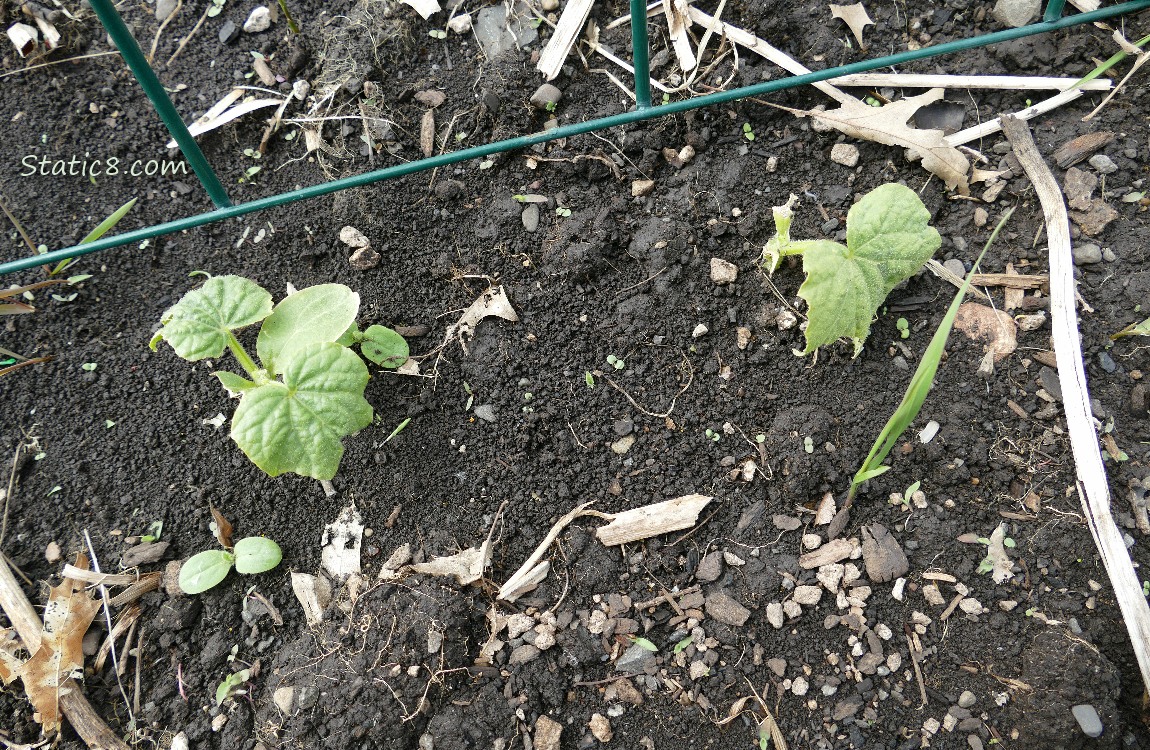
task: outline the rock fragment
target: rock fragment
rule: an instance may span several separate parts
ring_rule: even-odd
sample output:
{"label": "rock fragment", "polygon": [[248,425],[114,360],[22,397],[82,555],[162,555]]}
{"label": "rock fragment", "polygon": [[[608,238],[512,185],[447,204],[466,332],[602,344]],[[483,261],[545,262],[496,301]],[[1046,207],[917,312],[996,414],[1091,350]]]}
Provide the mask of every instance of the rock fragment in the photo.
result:
{"label": "rock fragment", "polygon": [[712,282],[718,285],[724,285],[732,283],[736,280],[738,272],[738,267],[734,264],[726,260],[718,258],[711,258],[710,263],[710,275]]}
{"label": "rock fragment", "polygon": [[849,168],[854,167],[858,164],[860,154],[858,148],[852,144],[844,143],[837,143],[832,148],[830,154],[830,159],[834,162]]}
{"label": "rock fragment", "polygon": [[907,573],[909,569],[909,562],[900,545],[885,527],[878,523],[868,526],[864,526],[862,531],[863,535],[862,555],[870,581],[881,583],[893,580]]}
{"label": "rock fragment", "polygon": [[554,85],[549,83],[544,83],[530,96],[529,103],[538,110],[553,110],[555,106],[562,98],[562,91]]}
{"label": "rock fragment", "polygon": [[273,18],[270,9],[266,6],[258,6],[251,11],[248,18],[243,25],[243,31],[247,33],[259,33],[267,30],[272,24]]}
{"label": "rock fragment", "polygon": [[850,556],[855,546],[850,539],[842,538],[837,538],[813,551],[803,555],[799,559],[799,565],[805,569],[819,568],[824,565],[840,562]]}
{"label": "rock fragment", "polygon": [[750,616],[751,612],[741,604],[723,592],[717,592],[707,596],[705,603],[705,609],[707,616],[725,624],[737,627],[742,626]]}
{"label": "rock fragment", "polygon": [[599,713],[595,713],[590,717],[589,727],[592,734],[598,741],[605,744],[610,742],[613,738],[613,730],[608,719]]}
{"label": "rock fragment", "polygon": [[546,716],[540,716],[535,725],[535,730],[533,739],[536,750],[560,750],[560,739],[563,728],[561,724]]}

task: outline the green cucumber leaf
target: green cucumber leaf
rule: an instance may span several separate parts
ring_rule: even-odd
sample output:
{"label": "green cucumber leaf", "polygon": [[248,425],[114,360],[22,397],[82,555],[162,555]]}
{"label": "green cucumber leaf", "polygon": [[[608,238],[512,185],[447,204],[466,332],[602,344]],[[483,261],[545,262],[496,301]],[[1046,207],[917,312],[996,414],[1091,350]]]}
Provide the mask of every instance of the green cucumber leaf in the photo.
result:
{"label": "green cucumber leaf", "polygon": [[220,380],[221,384],[228,392],[230,396],[235,397],[252,388],[256,387],[256,383],[232,372],[226,371],[211,373]]}
{"label": "green cucumber leaf", "polygon": [[363,335],[359,330],[357,325],[353,322],[348,328],[335,342],[345,347],[349,347],[362,340]]}
{"label": "green cucumber leaf", "polygon": [[324,342],[308,348],[290,347],[280,355],[283,380],[260,385],[245,392],[232,420],[231,436],[247,456],[272,478],[284,472],[291,472],[321,480],[333,478],[343,453],[342,438],[370,425],[373,415],[372,407],[362,395],[370,377],[366,365],[355,353],[333,342]]}
{"label": "green cucumber leaf", "polygon": [[235,560],[234,556],[226,551],[218,550],[207,550],[199,553],[191,557],[181,566],[178,581],[180,589],[190,595],[198,594],[213,588],[225,578],[230,570]]}
{"label": "green cucumber leaf", "polygon": [[282,552],[278,544],[272,540],[264,537],[247,537],[236,542],[234,546],[235,566],[238,573],[245,574],[256,574],[265,572],[276,567],[282,561]]}
{"label": "green cucumber leaf", "polygon": [[354,323],[359,305],[359,295],[342,284],[322,284],[301,290],[283,299],[263,323],[256,344],[257,354],[262,365],[269,373],[277,374],[281,371],[278,360],[287,350],[324,342],[334,342],[340,339]]}
{"label": "green cucumber leaf", "polygon": [[361,351],[366,358],[376,364],[389,369],[398,368],[406,362],[410,353],[408,344],[402,336],[390,328],[378,325],[371,325],[362,333]]}
{"label": "green cucumber leaf", "polygon": [[797,292],[809,305],[805,355],[844,336],[853,340],[856,357],[869,333],[872,319],[890,291],[898,284],[920,270],[941,244],[940,234],[929,223],[931,215],[916,193],[903,185],[891,183],[876,187],[850,209],[847,219],[847,245],[823,240],[790,242],[785,235],[790,225],[779,226],[778,239],[768,244],[765,255],[776,264],[779,257],[802,252],[807,279]]}
{"label": "green cucumber leaf", "polygon": [[272,299],[270,294],[256,283],[239,276],[229,275],[212,277],[199,288],[188,292],[172,307],[165,312],[160,320],[163,326],[151,340],[149,346],[154,352],[160,340],[166,340],[181,358],[191,361],[220,357],[227,345],[229,333],[267,318],[272,312]]}

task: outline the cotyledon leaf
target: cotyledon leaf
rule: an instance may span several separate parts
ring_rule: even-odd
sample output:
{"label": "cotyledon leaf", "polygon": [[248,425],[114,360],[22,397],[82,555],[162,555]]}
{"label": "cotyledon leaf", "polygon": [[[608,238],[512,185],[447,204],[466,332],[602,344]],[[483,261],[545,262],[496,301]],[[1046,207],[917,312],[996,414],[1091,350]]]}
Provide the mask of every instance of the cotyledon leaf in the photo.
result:
{"label": "cotyledon leaf", "polygon": [[220,357],[227,345],[229,332],[259,322],[272,313],[272,299],[270,294],[256,283],[239,276],[229,275],[212,277],[201,287],[188,292],[172,307],[165,312],[160,320],[163,326],[153,337],[149,345],[154,352],[160,340],[166,340],[181,358],[191,361]]}
{"label": "cotyledon leaf", "polygon": [[372,407],[362,395],[370,377],[366,365],[355,353],[335,343],[325,342],[306,349],[292,347],[280,354],[283,381],[274,381],[245,391],[232,421],[231,436],[248,457],[261,469],[273,477],[285,472],[292,472],[317,479],[332,479],[343,453],[342,438],[369,425],[373,417]]}
{"label": "cotyledon leaf", "polygon": [[915,193],[903,185],[892,183],[873,189],[849,210],[847,221],[847,246],[829,241],[793,242],[791,246],[801,246],[807,278],[798,293],[809,304],[809,320],[806,332],[806,354],[841,337],[852,338],[856,356],[869,333],[871,320],[893,287],[918,271],[942,244],[938,231],[929,225],[930,213]]}

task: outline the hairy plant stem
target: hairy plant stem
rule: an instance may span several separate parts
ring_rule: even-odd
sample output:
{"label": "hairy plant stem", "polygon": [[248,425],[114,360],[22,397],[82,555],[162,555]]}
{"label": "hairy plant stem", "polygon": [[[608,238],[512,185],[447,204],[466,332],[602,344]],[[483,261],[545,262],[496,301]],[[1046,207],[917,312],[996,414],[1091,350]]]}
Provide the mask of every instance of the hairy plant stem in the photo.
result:
{"label": "hairy plant stem", "polygon": [[261,384],[267,381],[267,374],[255,362],[246,351],[232,332],[227,332],[227,343],[228,347],[234,356],[252,380],[258,384]]}

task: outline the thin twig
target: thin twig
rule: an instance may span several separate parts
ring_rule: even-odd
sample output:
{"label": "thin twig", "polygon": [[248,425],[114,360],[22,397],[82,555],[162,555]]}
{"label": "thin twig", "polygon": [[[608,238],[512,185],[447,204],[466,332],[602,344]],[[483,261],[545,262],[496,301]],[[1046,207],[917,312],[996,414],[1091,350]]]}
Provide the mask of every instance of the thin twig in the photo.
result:
{"label": "thin twig", "polygon": [[57,60],[41,63],[24,68],[7,72],[0,75],[0,79],[41,68],[69,62],[75,62],[81,60],[119,54],[119,51],[109,51],[94,53],[65,59]]}
{"label": "thin twig", "polygon": [[[157,30],[152,43],[150,51],[146,59],[150,65],[153,62],[160,38],[167,25],[178,15],[183,6],[182,0],[178,0],[176,8],[165,18]],[[212,7],[210,3],[207,7]]]}
{"label": "thin twig", "polygon": [[[112,640],[110,648],[114,669],[119,690],[125,702],[125,708],[128,712],[130,724],[135,725],[135,715],[131,709],[129,697],[120,677],[118,657],[114,640]],[[107,587],[103,584],[98,584],[104,604],[104,612],[106,624],[109,634],[113,633],[113,625],[110,611],[111,607]],[[91,559],[92,568],[95,572],[100,573],[100,567],[88,530],[84,528],[83,533]]]}
{"label": "thin twig", "polygon": [[648,416],[656,418],[668,418],[676,405],[677,399],[692,385],[694,372],[688,361],[689,372],[688,381],[672,399],[669,407],[667,411],[663,413],[655,413],[646,409],[641,405],[625,390],[610,378],[606,377],[604,378],[610,385],[623,394],[626,399],[638,410]]}
{"label": "thin twig", "polygon": [[208,12],[214,5],[209,2],[200,18],[189,34],[181,40],[176,50],[168,60],[166,65],[170,66],[177,56],[179,56],[193,36],[197,33],[208,17]]}

